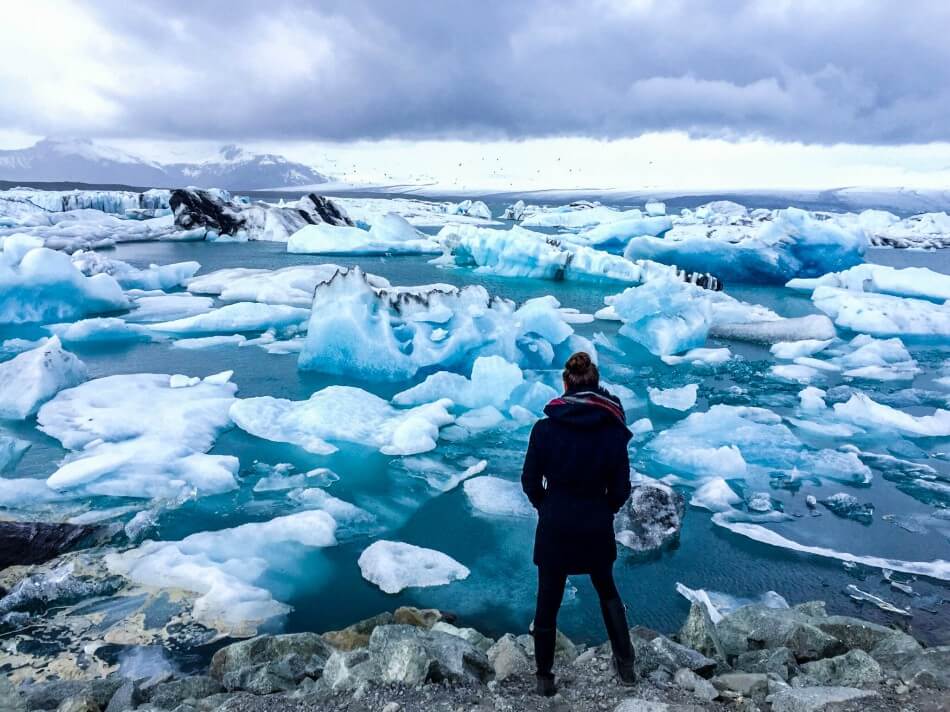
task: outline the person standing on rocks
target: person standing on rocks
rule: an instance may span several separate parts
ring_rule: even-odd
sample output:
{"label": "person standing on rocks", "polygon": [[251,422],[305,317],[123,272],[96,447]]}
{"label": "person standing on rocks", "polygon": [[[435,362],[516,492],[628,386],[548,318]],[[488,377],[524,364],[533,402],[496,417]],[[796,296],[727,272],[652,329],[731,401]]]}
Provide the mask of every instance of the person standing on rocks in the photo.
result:
{"label": "person standing on rocks", "polygon": [[625,609],[613,579],[613,564],[617,556],[613,519],[631,492],[627,446],[632,435],[626,426],[625,413],[618,399],[600,387],[598,370],[588,354],[580,351],[569,358],[563,372],[564,394],[548,403],[544,410],[546,416],[534,425],[523,465],[522,488],[539,514],[533,559],[538,569],[538,593],[533,627],[538,695],[553,696],[557,690],[552,672],[556,639],[556,621],[568,575],[588,574],[597,593],[613,654],[614,665],[621,684],[631,685],[635,683],[634,660]]}

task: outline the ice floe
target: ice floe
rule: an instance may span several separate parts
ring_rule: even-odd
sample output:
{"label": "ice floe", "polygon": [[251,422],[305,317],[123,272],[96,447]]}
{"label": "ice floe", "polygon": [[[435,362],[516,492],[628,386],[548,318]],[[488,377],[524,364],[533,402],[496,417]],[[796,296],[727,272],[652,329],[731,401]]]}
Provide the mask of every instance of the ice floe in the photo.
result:
{"label": "ice floe", "polygon": [[128,292],[132,299],[132,311],[122,316],[123,321],[137,323],[153,323],[178,320],[211,311],[214,306],[214,300],[208,297],[201,297],[178,293],[172,294],[167,294],[152,292],[139,293]]}
{"label": "ice floe", "polygon": [[152,338],[144,327],[136,324],[129,324],[123,319],[112,317],[97,317],[64,324],[53,324],[45,327],[67,344],[86,343],[113,343],[135,341],[148,341]]}
{"label": "ice floe", "polygon": [[237,458],[207,454],[219,433],[231,424],[228,412],[237,389],[229,380],[230,371],[203,379],[183,380],[161,374],[135,374],[106,376],[62,391],[40,408],[37,419],[40,429],[73,451],[45,482],[55,491],[139,498],[173,498],[185,491],[203,495],[220,493],[236,488]]}
{"label": "ice floe", "polygon": [[405,219],[394,213],[389,213],[375,223],[368,231],[355,227],[329,225],[325,223],[305,226],[293,234],[287,242],[287,248],[289,253],[354,255],[359,254],[375,255],[380,254],[419,254],[436,253],[440,251],[440,247],[435,241],[421,233],[409,224]]}
{"label": "ice floe", "polygon": [[255,302],[236,302],[200,314],[173,320],[149,324],[150,330],[175,334],[211,334],[264,331],[271,328],[278,329],[294,329],[304,323],[310,314],[307,309],[279,304],[263,304]]}
{"label": "ice floe", "polygon": [[383,591],[390,594],[398,593],[406,588],[438,586],[467,578],[470,573],[469,569],[442,552],[396,541],[379,540],[367,547],[359,557],[358,562],[363,578],[377,586]]}
{"label": "ice floe", "polygon": [[856,332],[879,336],[900,336],[947,339],[950,335],[950,302],[936,303],[927,300],[856,291],[820,285],[813,292],[812,299],[816,307],[831,317],[838,326]]}
{"label": "ice floe", "polygon": [[865,263],[841,272],[832,272],[817,278],[807,279],[794,279],[788,282],[787,287],[800,290],[811,291],[821,286],[833,287],[859,292],[870,292],[902,297],[922,298],[937,301],[944,301],[950,298],[950,275],[919,267],[897,268],[885,265]]}
{"label": "ice floe", "polygon": [[909,437],[950,437],[950,410],[938,409],[931,415],[915,416],[892,407],[876,402],[864,393],[855,392],[847,402],[833,404],[834,417],[864,428],[889,432],[896,432]]}
{"label": "ice floe", "polygon": [[24,352],[10,360],[0,364],[0,419],[20,420],[35,414],[41,405],[53,397],[61,390],[78,385],[87,378],[87,369],[81,360],[70,352],[63,349],[59,338],[54,336],[38,347]]}
{"label": "ice floe", "polygon": [[481,513],[496,516],[527,517],[535,517],[535,511],[523,491],[520,483],[493,476],[480,476],[465,480],[463,489],[469,502],[474,509]]}
{"label": "ice floe", "polygon": [[294,444],[316,454],[329,454],[337,450],[334,441],[350,442],[369,446],[391,455],[411,455],[435,449],[440,428],[453,422],[455,418],[447,410],[452,404],[447,398],[410,409],[397,409],[381,398],[362,389],[344,386],[330,386],[315,393],[306,401],[293,401],[266,396],[237,400],[231,408],[231,417],[237,425],[250,434],[266,439]]}
{"label": "ice floe", "polygon": [[0,431],[0,473],[6,472],[14,469],[22,456],[31,445],[28,441],[25,441]]}
{"label": "ice floe", "polygon": [[688,600],[702,605],[710,616],[710,620],[715,624],[719,623],[726,615],[744,606],[753,604],[776,609],[788,609],[789,605],[785,598],[776,592],[770,590],[760,596],[754,598],[734,596],[730,594],[704,589],[691,589],[678,582],[676,586],[676,591]]}
{"label": "ice floe", "polygon": [[698,388],[697,384],[693,383],[678,388],[660,389],[649,387],[648,390],[650,401],[655,405],[663,408],[680,411],[687,411],[695,405],[697,398]]}
{"label": "ice floe", "polygon": [[509,300],[491,297],[483,287],[471,285],[461,289],[446,285],[431,285],[423,287],[377,288],[360,269],[342,270],[316,288],[304,346],[299,357],[299,368],[377,380],[402,380],[412,378],[419,370],[437,367],[448,370],[468,370],[478,356],[498,355],[523,367],[543,368],[568,357],[575,350],[595,351],[592,343],[575,335],[566,316],[553,296],[528,300],[519,309]]}
{"label": "ice floe", "polygon": [[201,267],[197,261],[189,261],[165,265],[151,265],[146,269],[139,269],[123,261],[111,258],[97,252],[81,251],[72,255],[73,262],[80,271],[87,276],[98,274],[107,274],[113,277],[123,289],[158,290],[167,290],[184,285]]}

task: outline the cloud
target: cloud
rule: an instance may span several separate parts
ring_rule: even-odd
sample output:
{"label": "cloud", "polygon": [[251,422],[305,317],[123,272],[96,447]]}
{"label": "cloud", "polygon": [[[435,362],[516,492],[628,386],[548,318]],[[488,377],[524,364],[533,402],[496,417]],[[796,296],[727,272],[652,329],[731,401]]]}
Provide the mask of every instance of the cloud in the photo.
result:
{"label": "cloud", "polygon": [[866,2],[795,0],[688,2],[684,0],[498,0],[438,2],[371,0],[192,2],[133,3],[104,0],[80,5],[39,0],[9,8],[0,29],[0,126],[37,134],[63,133],[154,138],[248,140],[424,138],[519,138],[570,135],[610,138],[635,136],[651,131],[680,130],[697,137],[764,138],[811,143],[923,143],[950,138],[950,42],[950,4],[915,0]]}

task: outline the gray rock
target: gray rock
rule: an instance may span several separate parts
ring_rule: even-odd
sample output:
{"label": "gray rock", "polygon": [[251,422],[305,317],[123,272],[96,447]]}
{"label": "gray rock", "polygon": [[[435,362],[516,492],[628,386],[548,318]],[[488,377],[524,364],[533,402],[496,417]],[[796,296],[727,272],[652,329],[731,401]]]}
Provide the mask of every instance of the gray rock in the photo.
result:
{"label": "gray rock", "polygon": [[208,676],[198,675],[158,684],[150,691],[149,702],[156,707],[172,709],[189,699],[194,700],[206,698],[217,693],[223,692],[223,688],[220,682]]}
{"label": "gray rock", "polygon": [[323,633],[322,637],[336,649],[346,651],[353,650],[359,647],[364,647],[368,644],[371,633],[379,625],[391,624],[393,620],[393,613],[385,612],[358,622],[338,631],[330,631]]}
{"label": "gray rock", "polygon": [[492,676],[492,668],[486,655],[468,642],[456,636],[405,625],[377,626],[370,638],[369,651],[378,664],[381,682],[400,682],[410,684],[447,681],[486,681]]}
{"label": "gray rock", "polygon": [[634,486],[630,496],[614,519],[614,528],[617,541],[624,546],[638,553],[654,551],[678,541],[685,509],[685,500],[680,494],[667,485],[657,482],[651,482]]}
{"label": "gray rock", "polygon": [[790,687],[771,695],[768,699],[772,706],[772,712],[819,712],[833,710],[842,703],[860,700],[870,700],[879,698],[879,694],[874,691],[845,687],[814,687],[796,688]]}
{"label": "gray rock", "polygon": [[212,658],[209,673],[230,691],[245,690],[259,694],[269,694],[273,692],[292,689],[305,678],[318,679],[333,649],[321,636],[313,633],[298,633],[285,635],[264,635],[230,645],[216,652]]}
{"label": "gray rock", "polygon": [[735,692],[742,696],[758,699],[764,699],[768,693],[768,685],[769,679],[767,675],[762,673],[726,673],[712,678],[711,682],[718,690]]}
{"label": "gray rock", "polygon": [[134,709],[142,699],[134,681],[127,678],[114,693],[105,709],[105,712],[124,712],[127,710]]}
{"label": "gray rock", "polygon": [[700,652],[704,655],[726,661],[726,656],[715,627],[705,607],[700,603],[692,602],[686,622],[680,630],[678,635],[680,643]]}
{"label": "gray rock", "polygon": [[506,634],[487,650],[487,657],[494,670],[495,679],[501,681],[517,675],[526,675],[532,672],[533,666],[529,657],[513,635]]}
{"label": "gray rock", "polygon": [[840,640],[812,624],[823,619],[813,618],[793,609],[776,609],[755,605],[751,605],[736,609],[717,624],[716,629],[725,652],[730,656],[737,656],[744,652],[757,649],[785,647],[791,650],[797,660],[815,660],[845,652],[846,648]]}
{"label": "gray rock", "polygon": [[719,692],[712,683],[686,668],[680,668],[674,676],[674,682],[678,687],[689,691],[702,700],[710,702],[719,696]]}
{"label": "gray rock", "polygon": [[804,602],[793,606],[793,609],[811,617],[827,617],[826,605],[825,601],[819,600]]}
{"label": "gray rock", "polygon": [[123,682],[118,676],[100,679],[88,680],[63,680],[44,682],[22,687],[20,691],[26,702],[27,709],[34,710],[54,710],[68,697],[87,695],[93,698],[100,707],[106,707],[114,694]]}
{"label": "gray rock", "polygon": [[5,675],[0,677],[0,710],[8,710],[11,712],[25,712],[27,708],[26,703],[23,697],[14,685],[13,685]]}
{"label": "gray rock", "polygon": [[895,632],[894,634],[880,641],[870,652],[871,656],[881,664],[886,670],[898,670],[924,649],[919,642],[911,636],[900,632]]}
{"label": "gray rock", "polygon": [[779,676],[783,681],[787,681],[797,670],[797,664],[791,651],[785,647],[757,650],[740,654],[736,660],[735,667],[737,671],[768,674],[773,673]]}
{"label": "gray rock", "polygon": [[950,646],[941,646],[924,650],[915,656],[900,669],[900,676],[906,683],[916,686],[945,690],[950,689]]}
{"label": "gray rock", "polygon": [[663,702],[639,698],[629,698],[622,701],[614,708],[613,712],[703,712],[704,707],[700,706],[692,705],[668,704]]}
{"label": "gray rock", "polygon": [[413,607],[404,606],[396,609],[393,615],[393,623],[401,625],[410,625],[429,629],[436,623],[444,619],[442,612],[436,609],[420,609]]}
{"label": "gray rock", "polygon": [[652,640],[650,644],[657,655],[659,665],[673,673],[681,668],[686,668],[704,677],[712,675],[717,666],[717,662],[697,651],[675,642],[664,636],[658,636]]}
{"label": "gray rock", "polygon": [[366,681],[379,679],[380,675],[379,667],[366,648],[362,648],[351,651],[335,651],[328,660],[325,666],[320,684],[331,690],[349,690],[356,689]]}
{"label": "gray rock", "polygon": [[907,635],[887,627],[871,622],[848,616],[833,615],[812,621],[816,627],[840,640],[847,649],[860,649],[868,653],[880,643],[889,638],[896,635]]}
{"label": "gray rock", "polygon": [[431,630],[458,636],[467,641],[480,650],[487,653],[495,641],[473,628],[459,628],[451,624],[444,621],[439,621],[432,626]]}
{"label": "gray rock", "polygon": [[[577,656],[577,648],[569,638],[559,630],[556,632],[555,655],[557,660],[567,663],[573,663]],[[534,653],[534,637],[528,634],[518,635],[516,639],[529,657],[533,657]]]}
{"label": "gray rock", "polygon": [[57,708],[57,712],[101,712],[101,707],[90,695],[79,695],[70,697],[63,701]]}
{"label": "gray rock", "polygon": [[842,655],[817,661],[805,663],[801,666],[800,684],[804,686],[814,686],[821,685],[826,686],[855,687],[876,684],[882,680],[882,671],[880,665],[867,653],[860,649],[854,649]]}

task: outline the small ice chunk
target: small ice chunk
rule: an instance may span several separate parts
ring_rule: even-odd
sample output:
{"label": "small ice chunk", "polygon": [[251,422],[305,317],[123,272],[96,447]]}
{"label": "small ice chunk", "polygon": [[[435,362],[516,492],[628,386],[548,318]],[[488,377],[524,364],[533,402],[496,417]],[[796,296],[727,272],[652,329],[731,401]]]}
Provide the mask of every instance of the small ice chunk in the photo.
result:
{"label": "small ice chunk", "polygon": [[872,521],[874,509],[873,505],[869,503],[861,504],[855,496],[844,492],[840,492],[821,500],[821,504],[838,516],[868,524]]}
{"label": "small ice chunk", "polygon": [[229,345],[243,345],[246,341],[246,337],[240,334],[233,334],[231,335],[222,335],[203,337],[196,337],[177,340],[172,342],[171,347],[179,349],[194,350],[212,348]]}
{"label": "small ice chunk", "polygon": [[825,349],[832,343],[833,339],[822,340],[814,339],[805,339],[797,341],[784,341],[773,344],[770,349],[771,353],[777,358],[792,360],[799,357],[807,356],[811,356]]}
{"label": "small ice chunk", "polygon": [[695,490],[690,500],[691,505],[703,508],[715,512],[724,512],[729,511],[742,500],[723,478],[711,478]]}
{"label": "small ice chunk", "polygon": [[64,350],[58,337],[54,336],[40,346],[22,353],[10,360],[0,364],[0,419],[22,420],[36,413],[41,405],[63,389],[78,385],[87,378],[87,369],[81,360],[69,351]]}
{"label": "small ice chunk", "polygon": [[730,349],[724,347],[722,348],[694,348],[679,356],[675,356],[671,355],[661,356],[661,360],[668,365],[679,365],[685,363],[695,366],[704,365],[713,366],[720,365],[727,362],[732,356]]}
{"label": "small ice chunk", "polygon": [[395,594],[406,588],[439,586],[467,578],[470,573],[469,569],[442,552],[396,541],[380,540],[370,545],[359,557],[358,562],[363,578],[377,586],[386,593]]}
{"label": "small ice chunk", "polygon": [[823,390],[812,386],[808,386],[798,393],[802,410],[815,412],[822,411],[827,407],[824,398],[827,393]]}
{"label": "small ice chunk", "polygon": [[442,398],[449,398],[457,405],[467,408],[478,408],[489,405],[502,409],[509,400],[514,390],[525,381],[521,368],[499,356],[477,357],[472,368],[471,378],[466,378],[462,375],[443,371],[430,375],[420,384],[397,394],[391,399],[394,404],[404,406],[430,402]]}
{"label": "small ice chunk", "polygon": [[644,435],[654,431],[654,426],[649,418],[641,418],[632,423],[629,427],[630,431],[635,437]]}
{"label": "small ice chunk", "polygon": [[473,508],[482,513],[497,516],[528,517],[535,517],[535,511],[521,487],[520,483],[492,476],[478,476],[465,481],[463,485],[464,492]]}
{"label": "small ice chunk", "polygon": [[876,402],[863,393],[855,392],[847,402],[834,404],[833,408],[836,418],[867,428],[896,432],[911,437],[950,437],[950,410],[936,409],[932,415],[916,416]]}
{"label": "small ice chunk", "polygon": [[672,410],[685,411],[693,407],[696,403],[698,391],[698,385],[694,383],[677,388],[665,389],[648,388],[649,397],[651,402],[655,405]]}
{"label": "small ice chunk", "polygon": [[307,309],[282,305],[261,304],[252,302],[239,302],[193,316],[152,324],[148,327],[154,331],[181,334],[207,334],[263,331],[270,328],[281,329],[298,326],[308,319],[309,313]]}

